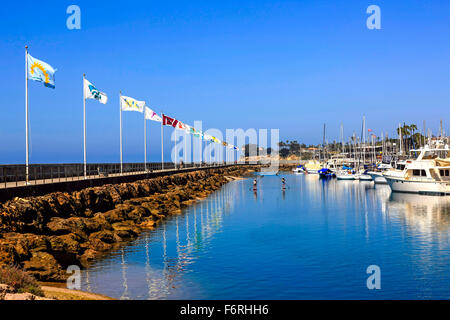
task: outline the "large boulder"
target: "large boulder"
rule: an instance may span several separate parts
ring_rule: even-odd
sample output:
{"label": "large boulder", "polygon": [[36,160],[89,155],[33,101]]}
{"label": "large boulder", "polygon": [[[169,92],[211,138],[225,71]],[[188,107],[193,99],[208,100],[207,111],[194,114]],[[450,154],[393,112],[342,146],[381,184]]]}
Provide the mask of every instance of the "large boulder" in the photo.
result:
{"label": "large boulder", "polygon": [[76,254],[80,253],[81,249],[80,244],[86,241],[88,239],[83,238],[79,235],[74,233],[58,236],[52,236],[49,238],[50,246],[50,251],[53,253],[67,253]]}
{"label": "large boulder", "polygon": [[31,275],[35,277],[39,281],[55,281],[57,282],[66,280],[67,276],[62,267],[55,258],[54,256],[46,252],[34,252],[30,260],[24,262],[23,269]]}
{"label": "large boulder", "polygon": [[12,244],[13,244],[17,258],[21,261],[25,260],[30,258],[32,252],[44,251],[48,250],[49,246],[47,237],[42,235],[29,234],[11,233],[7,233],[3,235],[5,240]]}
{"label": "large boulder", "polygon": [[72,233],[77,233],[82,234],[88,231],[85,221],[87,219],[83,218],[74,217],[69,219],[57,218],[52,218],[48,224],[47,222],[46,228],[50,234],[58,235],[62,235]]}
{"label": "large boulder", "polygon": [[139,235],[142,231],[133,221],[123,221],[125,222],[121,222],[112,224],[112,227],[115,233],[116,234],[122,239],[128,239],[133,238]]}
{"label": "large boulder", "polygon": [[95,240],[99,240],[105,243],[110,244],[117,242],[117,239],[115,235],[112,231],[106,230],[102,231],[101,231],[91,234],[89,238],[90,241]]}
{"label": "large boulder", "polygon": [[20,256],[16,251],[14,244],[6,241],[1,241],[0,244],[0,265],[7,265],[16,264],[20,262],[21,261]]}

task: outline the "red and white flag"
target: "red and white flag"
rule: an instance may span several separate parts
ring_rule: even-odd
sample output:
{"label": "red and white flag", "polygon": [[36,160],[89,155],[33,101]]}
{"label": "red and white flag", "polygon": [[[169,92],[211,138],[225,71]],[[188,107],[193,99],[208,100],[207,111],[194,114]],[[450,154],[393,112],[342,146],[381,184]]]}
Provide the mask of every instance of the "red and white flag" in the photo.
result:
{"label": "red and white flag", "polygon": [[186,130],[186,125],[180,121],[179,122],[178,120],[177,129],[182,130]]}

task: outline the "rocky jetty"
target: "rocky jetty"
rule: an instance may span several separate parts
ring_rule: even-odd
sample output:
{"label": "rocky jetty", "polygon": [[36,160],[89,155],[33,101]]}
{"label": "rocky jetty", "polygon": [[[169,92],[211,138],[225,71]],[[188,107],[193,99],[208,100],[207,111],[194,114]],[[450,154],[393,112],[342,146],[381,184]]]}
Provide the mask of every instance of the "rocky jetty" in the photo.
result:
{"label": "rocky jetty", "polygon": [[167,217],[174,214],[179,214],[183,208],[215,191],[235,177],[247,174],[256,168],[239,166],[222,169],[214,169],[185,173],[128,183],[90,188],[71,193],[54,193],[43,196],[23,199],[17,198],[0,205],[0,265],[17,265],[40,281],[63,281],[67,279],[66,268],[71,265],[85,267],[95,259],[126,242],[137,237],[143,230],[153,228]]}
{"label": "rocky jetty", "polygon": [[280,165],[279,170],[279,171],[286,172],[291,172],[299,165],[297,164],[282,164],[284,165]]}

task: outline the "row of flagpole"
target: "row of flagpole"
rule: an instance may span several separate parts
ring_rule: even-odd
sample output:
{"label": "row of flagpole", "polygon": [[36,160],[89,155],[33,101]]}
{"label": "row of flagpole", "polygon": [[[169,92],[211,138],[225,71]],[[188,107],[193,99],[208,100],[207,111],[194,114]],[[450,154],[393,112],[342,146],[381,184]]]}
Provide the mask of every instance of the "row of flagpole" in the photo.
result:
{"label": "row of flagpole", "polygon": [[[237,147],[221,141],[173,118],[169,117],[163,113],[161,118],[156,112],[147,107],[145,101],[138,101],[132,98],[123,96],[121,91],[119,97],[120,117],[120,173],[123,174],[123,111],[137,111],[143,113],[144,117],[144,168],[147,172],[147,120],[152,120],[161,123],[161,160],[162,170],[164,170],[164,126],[172,126],[175,130],[174,134],[175,144],[175,168],[177,168],[178,159],[177,146],[177,130],[183,130],[185,135],[185,146],[184,155],[186,160],[187,141],[186,136],[187,133],[200,138],[200,166],[203,161],[202,149],[203,151],[203,141],[213,142],[218,143],[237,152]],[[28,52],[28,45],[25,48],[25,74],[26,124],[26,182],[29,183],[29,120],[28,83],[29,79],[43,83],[46,87],[55,88],[55,82],[54,75],[56,70],[46,63],[32,57]],[[84,177],[87,178],[87,122],[86,99],[94,99],[103,104],[107,103],[108,99],[106,94],[100,91],[91,83],[86,79],[86,75],[83,73],[83,165]]]}

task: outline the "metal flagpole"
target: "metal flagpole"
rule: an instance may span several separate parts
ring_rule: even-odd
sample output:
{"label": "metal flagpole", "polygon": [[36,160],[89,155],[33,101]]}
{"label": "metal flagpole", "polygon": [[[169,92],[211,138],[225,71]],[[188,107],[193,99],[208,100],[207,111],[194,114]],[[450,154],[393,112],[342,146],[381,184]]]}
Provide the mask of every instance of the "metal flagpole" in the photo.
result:
{"label": "metal flagpole", "polygon": [[144,112],[144,167],[146,173],[147,171],[147,122],[145,114],[145,109]]}
{"label": "metal flagpole", "polygon": [[200,147],[199,149],[200,155],[199,159],[200,161],[200,167],[202,167],[203,157],[203,138],[202,136],[198,137],[200,138],[200,145],[199,143]]}
{"label": "metal flagpole", "polygon": [[184,152],[185,164],[189,163],[188,162],[187,146],[187,135],[185,130],[184,132],[184,136],[185,148]]}
{"label": "metal flagpole", "polygon": [[177,151],[177,130],[175,127],[174,131],[175,129],[175,144],[174,148],[175,152],[175,169],[177,169],[177,162],[178,158]]}
{"label": "metal flagpole", "polygon": [[163,136],[164,132],[163,130],[164,114],[162,114],[161,131],[161,158],[162,170],[164,170],[164,150],[163,139],[164,141]]}
{"label": "metal flagpole", "polygon": [[122,105],[121,107],[122,101],[122,94],[120,90],[120,97],[119,101],[120,111],[120,170],[121,176],[123,173],[123,149],[122,132],[123,131],[122,124]]}
{"label": "metal flagpole", "polygon": [[29,135],[28,120],[29,116],[28,111],[28,46],[25,47],[26,51],[26,55],[25,58],[26,64],[25,69],[26,77],[26,184],[30,183],[29,182]]}
{"label": "metal flagpole", "polygon": [[84,143],[83,141],[84,147],[84,177],[86,180],[87,176],[87,161],[86,142],[86,104],[85,85],[85,74],[83,74],[83,131]]}

